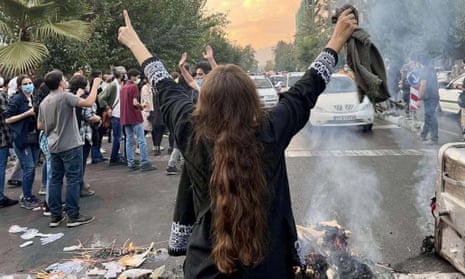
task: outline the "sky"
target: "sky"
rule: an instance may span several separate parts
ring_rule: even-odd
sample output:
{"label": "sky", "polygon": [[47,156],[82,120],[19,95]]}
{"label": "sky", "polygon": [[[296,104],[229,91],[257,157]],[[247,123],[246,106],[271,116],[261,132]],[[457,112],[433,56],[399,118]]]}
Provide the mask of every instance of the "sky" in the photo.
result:
{"label": "sky", "polygon": [[207,0],[206,7],[209,12],[221,12],[226,13],[230,24],[226,27],[226,31],[231,42],[236,42],[238,45],[245,46],[249,44],[256,50],[269,47],[276,45],[278,41],[283,40],[287,42],[292,42],[295,34],[295,17],[301,0]]}

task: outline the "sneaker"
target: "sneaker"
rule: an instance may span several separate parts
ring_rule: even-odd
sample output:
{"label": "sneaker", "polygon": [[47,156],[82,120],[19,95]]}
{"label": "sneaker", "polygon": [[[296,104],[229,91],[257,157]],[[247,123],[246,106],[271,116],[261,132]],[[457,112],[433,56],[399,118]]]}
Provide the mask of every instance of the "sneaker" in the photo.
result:
{"label": "sneaker", "polygon": [[150,171],[158,169],[150,163],[146,163],[144,164],[140,167],[141,172],[142,171]]}
{"label": "sneaker", "polygon": [[5,196],[4,196],[2,200],[0,200],[0,208],[12,206],[18,204],[18,200],[13,200]]}
{"label": "sneaker", "polygon": [[102,148],[100,148],[100,153],[105,154],[106,152],[106,150]]}
{"label": "sneaker", "polygon": [[95,217],[91,216],[88,216],[80,215],[74,218],[69,217],[69,219],[67,223],[67,227],[74,227],[82,225],[87,224],[95,220]]}
{"label": "sneaker", "polygon": [[46,187],[45,186],[41,186],[41,187],[38,192],[39,195],[46,195]]}
{"label": "sneaker", "polygon": [[36,196],[32,196],[26,198],[22,197],[19,202],[21,207],[26,209],[31,210],[35,208],[40,207],[40,200],[35,197]]}
{"label": "sneaker", "polygon": [[175,166],[168,166],[166,169],[165,173],[167,174],[165,175],[175,175],[180,173],[180,170]]}
{"label": "sneaker", "polygon": [[126,163],[122,160],[110,160],[109,165],[110,166],[119,166],[126,165]]}
{"label": "sneaker", "polygon": [[49,227],[53,227],[51,228],[57,227],[63,222],[65,221],[66,217],[63,215],[59,216],[53,216],[51,217],[51,221],[49,223]]}
{"label": "sneaker", "polygon": [[95,191],[90,189],[90,187],[86,187],[88,188],[83,188],[80,192],[80,197],[86,197],[93,196],[95,193]]}
{"label": "sneaker", "polygon": [[12,187],[9,188],[18,187],[22,186],[22,181],[19,180],[9,179],[7,182],[8,185]]}
{"label": "sneaker", "polygon": [[132,164],[134,165],[128,166],[128,170],[130,171],[134,171],[139,170],[139,166],[136,164]]}
{"label": "sneaker", "polygon": [[43,216],[51,216],[51,213],[49,208],[47,202],[44,202],[42,209],[43,209]]}

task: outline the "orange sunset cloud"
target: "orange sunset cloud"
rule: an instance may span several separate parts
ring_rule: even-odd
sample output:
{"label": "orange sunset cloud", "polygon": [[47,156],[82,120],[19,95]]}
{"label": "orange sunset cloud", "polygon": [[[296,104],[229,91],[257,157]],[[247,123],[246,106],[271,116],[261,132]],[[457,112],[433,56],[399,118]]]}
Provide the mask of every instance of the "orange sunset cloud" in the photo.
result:
{"label": "orange sunset cloud", "polygon": [[295,33],[295,16],[301,1],[299,0],[233,0],[207,0],[206,5],[207,12],[221,12],[226,14],[230,24],[226,27],[226,31],[230,40],[242,46],[250,44],[256,50],[276,45],[278,41],[283,40],[287,42],[293,41]]}

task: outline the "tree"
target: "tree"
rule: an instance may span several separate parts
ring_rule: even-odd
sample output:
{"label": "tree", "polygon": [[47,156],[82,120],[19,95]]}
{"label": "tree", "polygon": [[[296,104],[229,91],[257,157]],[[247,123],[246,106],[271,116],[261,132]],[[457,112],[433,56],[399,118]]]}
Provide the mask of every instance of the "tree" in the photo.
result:
{"label": "tree", "polygon": [[275,64],[275,70],[278,71],[295,71],[296,66],[295,61],[295,55],[294,57],[295,50],[294,45],[291,43],[287,43],[283,41],[279,41],[276,46],[274,50]]}
{"label": "tree", "polygon": [[2,0],[0,3],[0,36],[4,44],[0,49],[0,66],[3,72],[8,75],[16,75],[22,73],[34,72],[40,64],[48,55],[49,51],[44,42],[47,38],[67,38],[79,41],[86,41],[91,35],[91,31],[90,24],[78,18],[84,14],[85,10],[74,1],[70,0]]}

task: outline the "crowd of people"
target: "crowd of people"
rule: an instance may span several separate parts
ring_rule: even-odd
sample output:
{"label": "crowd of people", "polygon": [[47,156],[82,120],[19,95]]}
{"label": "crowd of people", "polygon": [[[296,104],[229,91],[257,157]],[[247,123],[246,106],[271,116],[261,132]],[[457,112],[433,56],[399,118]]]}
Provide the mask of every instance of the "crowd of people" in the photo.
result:
{"label": "crowd of people", "polygon": [[[129,171],[152,171],[158,169],[150,160],[150,153],[146,138],[152,138],[152,156],[161,155],[165,148],[161,145],[164,135],[168,135],[168,153],[170,157],[165,170],[166,175],[180,174],[183,163],[183,159],[174,137],[168,130],[163,120],[159,105],[156,101],[154,89],[138,68],[126,70],[125,66],[115,66],[109,74],[96,70],[86,74],[81,70],[68,77],[58,70],[51,71],[42,77],[22,74],[12,78],[0,77],[0,208],[12,206],[19,203],[20,207],[29,210],[42,208],[44,216],[51,216],[50,227],[57,227],[68,218],[67,226],[72,227],[92,222],[95,217],[79,214],[79,198],[92,196],[96,193],[85,180],[85,172],[88,161],[91,165],[105,163],[110,167],[126,166]],[[211,46],[207,46],[204,55],[206,61],[197,63],[192,74],[185,52],[180,56],[179,71],[171,73],[172,77],[185,90],[192,102],[196,104],[203,78],[216,66]],[[3,195],[6,183],[11,187],[23,187],[19,200]],[[106,135],[111,146],[110,157],[106,158],[101,144]],[[34,189],[36,168],[42,167],[42,176],[39,189]],[[6,182],[7,164],[14,159],[15,163],[10,177]],[[62,204],[63,177],[66,177],[66,198]],[[44,196],[43,200],[37,196]]]}

